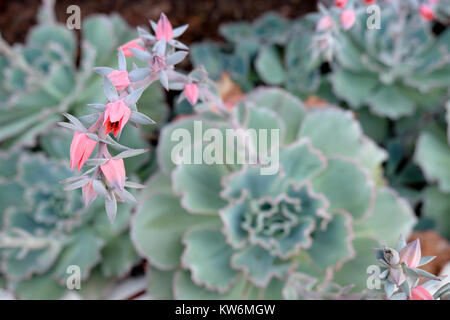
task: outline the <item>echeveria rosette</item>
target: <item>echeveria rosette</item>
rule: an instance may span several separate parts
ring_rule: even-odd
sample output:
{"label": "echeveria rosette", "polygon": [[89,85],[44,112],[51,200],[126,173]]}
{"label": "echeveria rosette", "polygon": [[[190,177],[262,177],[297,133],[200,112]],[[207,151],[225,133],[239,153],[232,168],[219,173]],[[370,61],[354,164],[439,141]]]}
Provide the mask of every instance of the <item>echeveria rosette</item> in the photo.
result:
{"label": "echeveria rosette", "polygon": [[336,96],[343,99],[351,108],[358,109],[364,106],[368,106],[373,114],[392,119],[396,119],[410,115],[416,112],[435,108],[442,104],[450,82],[450,64],[449,60],[450,48],[450,32],[446,31],[439,35],[432,35],[431,24],[423,21],[412,1],[396,1],[388,2],[384,1],[376,4],[381,8],[380,16],[382,17],[380,29],[368,29],[366,25],[368,21],[364,3],[359,5],[363,8],[357,11],[357,22],[350,30],[337,32],[336,40],[339,44],[335,49],[335,60],[331,63],[332,71],[330,79]]}
{"label": "echeveria rosette", "polygon": [[[132,221],[132,237],[140,254],[149,260],[151,267],[149,293],[155,298],[214,299],[269,298],[276,299],[291,297],[282,295],[293,275],[304,275],[315,280],[317,285],[333,282],[342,286],[353,285],[356,293],[366,288],[366,267],[377,262],[371,251],[379,243],[394,243],[400,233],[409,234],[415,220],[409,205],[390,188],[380,185],[380,167],[387,154],[363,134],[352,114],[332,107],[307,112],[298,99],[279,89],[260,88],[250,93],[244,101],[234,108],[228,120],[209,110],[177,121],[163,128],[158,147],[158,154],[161,171],[154,175],[143,192],[144,196]],[[280,169],[276,175],[260,175],[260,166],[244,165],[173,165],[170,156],[174,142],[170,141],[170,134],[177,128],[184,128],[193,133],[193,122],[202,119],[203,130],[209,127],[223,130],[237,124],[240,128],[280,129]],[[171,287],[172,291],[158,292],[160,287]],[[200,141],[192,141],[193,148],[200,148]],[[306,298],[298,292],[293,298]]]}
{"label": "echeveria rosette", "polygon": [[302,94],[314,92],[318,89],[322,81],[319,68],[321,61],[312,56],[311,46],[316,16],[313,14],[294,21],[290,21],[273,12],[269,12],[251,23],[244,21],[223,24],[220,28],[220,32],[227,42],[223,44],[208,42],[194,44],[190,53],[195,66],[203,65],[213,80],[217,80],[225,71],[245,92],[253,89],[257,83],[263,82],[268,85],[283,85],[290,91]]}
{"label": "echeveria rosette", "polygon": [[[79,192],[65,192],[58,182],[70,175],[67,162],[48,158],[42,153],[20,152],[22,153],[0,153],[0,200],[2,204],[0,211],[0,250],[2,258],[0,271],[6,280],[5,286],[19,299],[58,299],[66,292],[67,268],[71,265],[79,265],[81,272],[82,288],[78,293],[83,297],[93,297],[88,285],[91,280],[109,282],[126,274],[136,262],[138,258],[126,231],[129,220],[130,205],[120,204],[116,222],[111,225],[104,214],[100,202],[94,202],[88,209],[84,208]],[[98,287],[98,294],[96,298],[100,297],[103,288]]]}

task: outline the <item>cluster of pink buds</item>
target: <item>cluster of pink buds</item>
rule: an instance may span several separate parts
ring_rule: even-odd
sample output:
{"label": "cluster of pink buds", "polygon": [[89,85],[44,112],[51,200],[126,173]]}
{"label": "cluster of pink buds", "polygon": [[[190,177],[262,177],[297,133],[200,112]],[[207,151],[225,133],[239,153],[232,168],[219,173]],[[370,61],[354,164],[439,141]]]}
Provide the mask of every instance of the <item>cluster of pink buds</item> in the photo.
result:
{"label": "cluster of pink buds", "polygon": [[[351,29],[354,25],[356,21],[356,14],[352,4],[349,5],[349,0],[334,0],[334,4],[336,8],[341,9],[339,20],[340,20],[340,24],[343,30],[347,30]],[[330,16],[326,15],[320,19],[316,27],[318,31],[330,29],[332,26],[328,20],[332,20]],[[366,5],[371,5],[376,3],[376,0],[360,0]]]}
{"label": "cluster of pink buds", "polygon": [[[354,3],[347,0],[334,0],[334,7],[328,9],[319,3],[319,11],[321,12],[321,16],[316,24],[316,29],[317,33],[314,40],[314,46],[317,50],[314,55],[323,54],[328,61],[332,60],[334,48],[338,45],[335,40],[334,32],[347,31],[354,27],[356,20],[356,12],[354,9]],[[375,0],[362,0],[364,4],[369,5],[375,3]]]}
{"label": "cluster of pink buds", "polygon": [[[443,286],[432,295],[429,288],[433,282],[441,281],[444,277],[438,277],[418,267],[422,266],[433,260],[436,256],[428,256],[422,257],[421,252],[420,241],[417,239],[407,244],[405,238],[401,236],[395,249],[388,247],[374,249],[376,257],[382,264],[382,271],[379,278],[383,281],[385,294],[388,299],[407,300],[421,300],[450,299],[450,284]],[[422,279],[427,279],[427,282],[421,282]]]}
{"label": "cluster of pink buds", "polygon": [[[356,21],[356,16],[355,11],[351,8],[346,8],[348,3],[348,0],[335,0],[335,6],[338,8],[343,9],[341,13],[340,14],[340,21],[341,25],[344,30],[348,30],[353,27]],[[363,1],[367,4],[369,4],[368,1]]]}
{"label": "cluster of pink buds", "polygon": [[430,21],[434,20],[435,17],[434,10],[435,5],[440,1],[438,0],[428,0],[428,2],[422,3],[419,7],[419,12],[422,18],[426,21]]}
{"label": "cluster of pink buds", "polygon": [[[79,119],[69,114],[63,114],[70,122],[62,122],[58,124],[75,132],[70,149],[70,167],[79,171],[85,166],[93,167],[80,175],[68,178],[61,182],[68,184],[65,189],[70,190],[81,188],[84,202],[87,207],[99,196],[104,197],[106,211],[111,223],[115,220],[117,208],[117,201],[136,202],[134,196],[124,188],[142,188],[142,185],[127,180],[123,159],[135,156],[147,151],[146,149],[132,149],[119,144],[120,135],[126,124],[130,122],[136,126],[156,123],[152,119],[138,111],[137,103],[144,90],[155,81],[159,81],[166,90],[181,90],[180,99],[187,99],[192,105],[196,105],[198,101],[209,104],[218,106],[221,111],[227,108],[220,108],[223,104],[214,84],[208,79],[206,71],[202,68],[197,69],[186,75],[174,70],[174,66],[179,63],[187,56],[189,48],[175,39],[184,33],[188,26],[184,25],[174,29],[166,16],[162,13],[157,23],[150,21],[154,34],[143,28],[138,28],[139,38],[128,42],[118,48],[118,70],[108,67],[98,67],[93,69],[103,77],[103,87],[108,102],[104,104],[89,104],[96,112]],[[128,71],[126,57],[135,57],[143,62],[143,66],[133,66],[132,70]],[[108,147],[119,150],[119,154],[111,155]],[[96,155],[90,158],[96,148]]]}

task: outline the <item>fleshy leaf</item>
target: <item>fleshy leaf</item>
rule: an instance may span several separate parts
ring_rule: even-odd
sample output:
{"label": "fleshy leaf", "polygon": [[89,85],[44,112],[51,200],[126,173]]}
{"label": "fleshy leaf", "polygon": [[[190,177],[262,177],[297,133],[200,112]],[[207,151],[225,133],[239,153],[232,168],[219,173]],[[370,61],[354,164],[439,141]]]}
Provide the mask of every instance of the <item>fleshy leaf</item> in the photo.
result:
{"label": "fleshy leaf", "polygon": [[67,276],[67,268],[72,265],[76,265],[80,267],[81,273],[81,280],[84,280],[88,278],[91,270],[99,261],[101,258],[100,251],[104,244],[104,241],[96,236],[91,228],[85,228],[84,230],[80,230],[75,234],[73,236],[73,241],[68,245],[64,247],[64,249],[58,257],[54,267],[54,275],[60,283],[65,284]]}
{"label": "fleshy leaf", "polygon": [[450,239],[450,221],[449,217],[450,207],[450,198],[448,194],[440,192],[438,188],[431,186],[426,189],[424,195],[423,218],[428,218],[433,220],[436,228],[440,234]]}
{"label": "fleshy leaf", "polygon": [[330,109],[323,112],[309,113],[303,122],[299,137],[308,137],[311,141],[313,147],[323,152],[326,156],[339,155],[355,158],[358,154],[360,146],[360,140],[362,133],[360,126],[355,120],[353,116],[350,112],[346,112],[336,109]]}
{"label": "fleshy leaf", "polygon": [[356,219],[363,217],[371,207],[374,195],[374,188],[373,183],[364,173],[360,168],[353,163],[342,159],[333,158],[328,161],[328,166],[325,171],[320,174],[313,179],[313,188],[316,192],[323,193],[331,204],[329,210],[333,211],[338,210],[343,210],[348,212]]}
{"label": "fleshy leaf", "polygon": [[142,256],[146,257],[155,265],[164,269],[171,269],[179,265],[179,258],[183,250],[181,240],[186,229],[191,226],[214,225],[218,223],[218,217],[214,216],[208,216],[192,215],[188,213],[180,206],[178,198],[174,195],[162,193],[155,193],[148,196],[139,207],[132,221],[131,231],[133,240],[137,250]]}
{"label": "fleshy leaf", "polygon": [[267,250],[259,246],[249,246],[237,252],[232,258],[232,266],[239,269],[243,270],[248,277],[250,281],[259,287],[266,287],[274,276],[280,277],[284,277],[292,266],[292,264],[288,261],[284,261],[271,255]]}
{"label": "fleshy leaf", "polygon": [[341,265],[343,262],[352,258],[354,254],[352,242],[353,236],[351,228],[352,218],[348,215],[340,213],[336,213],[332,215],[332,220],[327,223],[326,227],[322,230],[317,230],[314,234],[314,240],[311,247],[306,251],[312,259],[315,265],[324,270]]}
{"label": "fleshy leaf", "polygon": [[440,132],[433,132],[427,131],[422,133],[418,140],[414,157],[415,161],[422,169],[428,181],[432,182],[437,181],[440,190],[444,192],[450,192],[450,149],[446,141],[445,135]]}
{"label": "fleshy leaf", "polygon": [[373,249],[380,245],[372,239],[363,237],[356,237],[353,241],[354,250],[356,254],[355,258],[345,263],[342,268],[334,272],[333,282],[334,281],[342,285],[354,285],[353,292],[361,291],[367,288],[367,277],[366,270],[371,265],[377,265],[379,264],[373,253]]}
{"label": "fleshy leaf", "polygon": [[372,74],[368,73],[354,73],[349,71],[343,70],[338,70],[332,73],[331,82],[333,86],[334,91],[337,95],[346,99],[353,108],[357,109],[363,106],[367,100],[367,98],[372,92],[378,83],[378,79]]}
{"label": "fleshy leaf", "polygon": [[307,139],[303,139],[298,142],[280,150],[280,161],[283,172],[289,180],[293,180],[297,184],[299,184],[310,179],[325,168],[326,164],[325,157],[318,151],[312,148],[311,142]]}
{"label": "fleshy leaf", "polygon": [[258,73],[262,80],[271,85],[281,84],[284,81],[285,75],[284,69],[278,52],[276,46],[267,46],[260,51],[256,59],[255,63],[255,67]]}
{"label": "fleshy leaf", "polygon": [[377,192],[374,208],[370,215],[367,218],[360,222],[355,222],[354,231],[357,236],[363,236],[381,240],[387,245],[393,246],[397,241],[401,233],[406,236],[411,232],[416,220],[413,212],[408,202],[396,195],[394,191],[388,188],[379,188]]}
{"label": "fleshy leaf", "polygon": [[101,266],[102,274],[106,277],[115,277],[119,278],[128,272],[131,268],[139,259],[134,248],[129,235],[128,232],[125,232],[120,235],[115,237],[105,245],[101,252],[102,256],[102,261]]}
{"label": "fleshy leaf", "polygon": [[163,300],[169,300],[174,299],[172,290],[173,284],[172,284],[174,276],[174,271],[162,271],[155,268],[151,268],[148,272],[149,273],[148,280],[149,284],[148,293],[152,299]]}
{"label": "fleshy leaf", "polygon": [[57,281],[52,277],[52,273],[50,272],[21,282],[14,285],[14,290],[17,296],[21,299],[27,300],[58,299],[63,295],[67,288],[59,285]]}
{"label": "fleshy leaf", "polygon": [[394,86],[383,86],[374,93],[368,97],[368,103],[373,113],[380,115],[384,115],[392,119],[396,119],[400,117],[412,114],[415,110],[416,106],[413,100],[411,100],[408,96],[404,95],[401,88]]}
{"label": "fleshy leaf", "polygon": [[180,270],[175,274],[174,281],[174,295],[176,299],[201,300],[209,299],[210,300],[219,300],[242,299],[257,299],[257,295],[252,294],[253,290],[251,284],[242,277],[240,277],[236,284],[226,292],[222,294],[216,292],[212,292],[202,287],[196,286],[192,279],[188,270]]}
{"label": "fleshy leaf", "polygon": [[304,106],[299,99],[283,90],[275,88],[258,88],[250,93],[247,97],[245,101],[250,102],[259,107],[264,107],[273,111],[282,119],[285,127],[285,134],[283,143],[288,144],[294,142],[296,138],[302,121],[306,113]]}
{"label": "fleshy leaf", "polygon": [[173,185],[174,191],[182,195],[182,205],[189,211],[195,213],[206,213],[213,214],[226,205],[226,202],[220,197],[220,193],[222,186],[221,181],[228,171],[225,165],[218,164],[208,165],[197,165],[180,165],[173,173],[174,184]]}
{"label": "fleshy leaf", "polygon": [[182,257],[182,262],[184,266],[191,270],[193,280],[199,285],[203,285],[210,290],[225,292],[232,284],[238,274],[237,271],[232,269],[230,265],[230,259],[234,250],[226,243],[224,235],[218,230],[210,229],[195,229],[187,232],[183,240],[185,247]]}

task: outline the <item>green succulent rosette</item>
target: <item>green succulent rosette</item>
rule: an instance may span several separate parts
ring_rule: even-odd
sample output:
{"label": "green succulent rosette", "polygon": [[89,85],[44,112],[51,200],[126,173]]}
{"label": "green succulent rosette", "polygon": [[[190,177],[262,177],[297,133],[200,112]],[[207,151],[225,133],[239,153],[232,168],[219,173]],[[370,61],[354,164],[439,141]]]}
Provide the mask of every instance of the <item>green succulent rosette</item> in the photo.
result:
{"label": "green succulent rosette", "polygon": [[[19,299],[58,299],[68,292],[67,281],[73,273],[69,266],[77,266],[80,271],[81,288],[75,292],[85,298],[99,298],[105,295],[108,287],[117,279],[127,274],[132,266],[136,264],[139,260],[128,233],[128,227],[132,205],[119,203],[117,220],[111,225],[103,211],[102,201],[94,202],[88,209],[84,208],[80,193],[64,191],[59,182],[71,175],[67,161],[48,159],[44,153],[19,152],[21,153],[0,153],[0,200],[3,206],[0,210],[0,251],[1,257],[0,270],[3,280],[2,287],[9,290]],[[98,284],[94,289],[90,286],[91,281]]]}
{"label": "green succulent rosette", "polygon": [[356,10],[357,16],[357,22],[350,30],[338,32],[336,36],[335,60],[331,63],[332,71],[330,79],[335,95],[343,100],[352,108],[357,109],[368,106],[372,114],[392,119],[396,119],[438,107],[445,101],[445,97],[450,81],[450,64],[449,60],[450,46],[450,33],[447,29],[440,35],[433,34],[432,24],[424,22],[413,2],[406,1],[395,3],[382,2],[377,4],[380,9],[379,14],[380,18],[380,28],[367,28],[367,21],[368,17],[364,4],[360,4],[360,10]]}
{"label": "green succulent rosette", "polygon": [[[24,44],[16,44],[9,46],[0,36],[0,74],[3,80],[0,84],[0,149],[18,149],[22,147],[34,147],[38,142],[37,137],[46,134],[63,118],[61,113],[68,112],[80,117],[92,112],[87,103],[102,103],[106,102],[101,86],[103,79],[91,70],[96,66],[117,66],[117,48],[128,41],[138,37],[137,32],[127,24],[123,18],[116,14],[109,15],[99,14],[90,16],[83,20],[81,28],[81,42],[77,42],[75,30],[69,30],[66,25],[59,23],[54,18],[53,1],[48,1],[41,6],[37,24],[31,28]],[[159,126],[164,122],[167,115],[167,106],[160,86],[152,86],[143,95],[140,101],[142,111],[152,116]],[[142,129],[143,133],[150,133],[150,129]],[[89,119],[82,118],[83,123],[89,123]],[[77,58],[78,47],[80,52]]]}
{"label": "green succulent rosette", "polygon": [[[233,109],[228,120],[211,111],[205,111],[169,124],[162,130],[157,152],[160,170],[149,181],[132,222],[132,238],[140,255],[150,262],[149,293],[154,298],[204,299],[254,299],[309,298],[303,294],[292,294],[290,287],[293,276],[301,275],[316,283],[307,290],[314,292],[324,285],[351,286],[354,293],[364,291],[366,283],[366,267],[376,263],[372,249],[380,243],[387,244],[395,242],[400,234],[408,234],[415,222],[415,218],[407,202],[399,197],[393,190],[383,184],[381,163],[385,160],[387,154],[363,134],[352,113],[331,106],[308,111],[297,98],[280,89],[260,88],[252,92]],[[223,132],[230,128],[280,130],[280,141],[279,150],[279,171],[272,175],[261,175],[261,166],[233,164],[173,164],[171,154],[176,143],[170,138],[175,129],[184,128],[193,134],[195,121],[201,121],[203,129],[215,128]],[[195,134],[191,149],[207,148],[204,142],[195,140]]]}

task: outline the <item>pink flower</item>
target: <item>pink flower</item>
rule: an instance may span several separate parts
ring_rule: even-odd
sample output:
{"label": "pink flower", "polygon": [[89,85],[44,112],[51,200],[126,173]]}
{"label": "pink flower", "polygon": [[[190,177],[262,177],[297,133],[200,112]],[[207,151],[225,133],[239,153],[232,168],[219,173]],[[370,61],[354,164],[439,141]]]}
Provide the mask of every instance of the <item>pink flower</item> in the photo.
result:
{"label": "pink flower", "polygon": [[125,57],[130,57],[134,56],[130,48],[135,48],[141,50],[145,50],[145,48],[140,45],[139,46],[140,38],[138,38],[133,40],[132,40],[119,47],[118,49],[122,49],[123,52]]}
{"label": "pink flower", "polygon": [[421,286],[417,286],[419,287],[412,288],[411,291],[411,297],[407,299],[409,300],[434,300],[433,296],[431,294],[428,290]]}
{"label": "pink flower", "polygon": [[190,84],[186,84],[184,88],[184,93],[187,99],[191,105],[195,105],[198,99],[199,94],[199,90],[197,85],[194,83],[188,83]]}
{"label": "pink flower", "polygon": [[367,5],[373,4],[377,1],[375,0],[363,0],[363,2]]}
{"label": "pink flower", "polygon": [[161,39],[165,38],[166,42],[170,41],[173,37],[173,29],[171,24],[167,17],[164,13],[161,13],[160,17],[158,21],[156,31],[155,30],[157,40],[161,40]]}
{"label": "pink flower", "polygon": [[347,4],[348,0],[335,0],[335,6],[340,8],[344,8]]}
{"label": "pink flower", "polygon": [[104,120],[103,125],[107,124],[106,125],[106,134],[112,131],[115,137],[121,131],[129,119],[131,114],[131,109],[121,100],[116,101],[107,104],[106,109],[104,115]]}
{"label": "pink flower", "polygon": [[427,21],[432,21],[434,18],[434,14],[432,9],[429,5],[425,4],[422,4],[419,9],[419,12],[423,19],[424,19]]}
{"label": "pink flower", "polygon": [[70,149],[70,167],[72,170],[77,166],[79,172],[86,161],[90,156],[95,148],[97,142],[91,139],[84,133],[79,132],[75,132],[72,141]]}
{"label": "pink flower", "polygon": [[101,170],[107,181],[111,183],[114,187],[123,191],[126,177],[123,159],[109,159],[106,163],[100,166]]}
{"label": "pink flower", "polygon": [[410,268],[416,268],[418,265],[420,261],[421,255],[421,250],[419,238],[407,244],[400,252],[400,263],[404,262]]}
{"label": "pink flower", "polygon": [[82,196],[84,203],[86,207],[90,205],[97,197],[97,193],[94,190],[92,181],[89,181],[87,184],[82,187]]}
{"label": "pink flower", "polygon": [[341,23],[344,30],[347,30],[351,28],[354,24],[356,20],[355,12],[352,10],[344,10],[341,14]]}
{"label": "pink flower", "polygon": [[327,30],[331,28],[333,25],[333,21],[329,15],[324,15],[326,16],[321,17],[318,22],[316,26],[316,30],[319,31]]}
{"label": "pink flower", "polygon": [[118,91],[124,90],[126,88],[130,85],[130,82],[127,71],[124,71],[114,70],[107,76],[108,78],[113,84]]}

